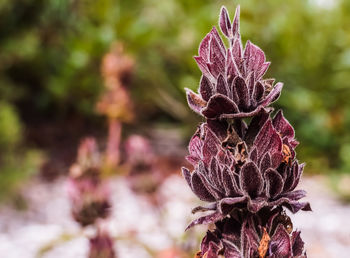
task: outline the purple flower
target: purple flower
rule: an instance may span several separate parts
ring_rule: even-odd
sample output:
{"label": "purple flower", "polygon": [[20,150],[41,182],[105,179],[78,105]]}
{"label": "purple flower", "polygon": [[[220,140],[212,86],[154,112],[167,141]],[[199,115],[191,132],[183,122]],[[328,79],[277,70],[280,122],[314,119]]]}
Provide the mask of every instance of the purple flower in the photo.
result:
{"label": "purple flower", "polygon": [[230,47],[226,49],[215,27],[203,40],[199,48],[199,55],[195,59],[203,74],[199,85],[199,95],[187,89],[187,98],[190,108],[205,117],[207,121],[199,126],[189,143],[187,160],[193,165],[193,171],[187,168],[182,168],[183,175],[191,189],[199,199],[209,204],[194,208],[193,213],[206,211],[205,215],[191,222],[187,229],[199,224],[215,224],[215,229],[207,233],[202,242],[200,255],[204,258],[213,258],[222,255],[226,257],[305,257],[304,244],[300,237],[300,232],[292,232],[292,225],[289,217],[285,215],[284,209],[288,209],[293,213],[303,210],[311,211],[310,203],[299,201],[306,195],[305,191],[296,189],[305,166],[297,161],[295,149],[298,143],[295,139],[294,129],[279,110],[271,119],[273,109],[267,106],[279,97],[282,87],[282,83],[273,84],[275,80],[262,78],[271,63],[265,61],[265,56],[262,50],[248,41],[243,51],[239,29],[239,6],[232,24],[226,9],[222,7],[219,23],[222,33],[229,39]]}
{"label": "purple flower", "polygon": [[263,108],[278,99],[283,85],[282,83],[278,83],[274,86],[274,79],[262,79],[268,68],[270,63],[266,61],[265,54],[260,48],[248,41],[243,50],[239,29],[239,6],[236,10],[236,14],[231,24],[226,8],[224,6],[221,11],[220,20],[220,27],[223,33],[228,39],[230,43],[230,48],[226,48],[215,26],[203,39],[199,47],[198,56],[194,57],[203,75],[200,81],[200,85],[197,94],[186,88],[188,103],[192,110],[201,115],[209,119],[218,118],[241,118],[254,116]]}

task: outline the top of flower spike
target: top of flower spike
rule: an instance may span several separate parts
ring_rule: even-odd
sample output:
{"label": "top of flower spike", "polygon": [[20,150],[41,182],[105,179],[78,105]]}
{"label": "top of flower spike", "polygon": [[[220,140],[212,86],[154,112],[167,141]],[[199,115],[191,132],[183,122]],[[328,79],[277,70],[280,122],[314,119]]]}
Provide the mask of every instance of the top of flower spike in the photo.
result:
{"label": "top of flower spike", "polygon": [[262,78],[271,63],[266,61],[265,54],[260,48],[248,41],[243,51],[239,28],[239,5],[232,23],[231,22],[226,8],[222,6],[219,23],[222,33],[227,37],[230,43],[230,48],[226,48],[216,28],[215,27],[205,36],[200,45],[198,51],[199,55],[194,57],[203,75],[200,82],[199,91],[199,95],[186,88],[188,103],[192,110],[208,118],[225,118],[248,117],[254,116],[263,108],[267,106],[278,98],[282,89],[283,83],[278,83],[273,87],[274,80],[270,79],[263,80]]}

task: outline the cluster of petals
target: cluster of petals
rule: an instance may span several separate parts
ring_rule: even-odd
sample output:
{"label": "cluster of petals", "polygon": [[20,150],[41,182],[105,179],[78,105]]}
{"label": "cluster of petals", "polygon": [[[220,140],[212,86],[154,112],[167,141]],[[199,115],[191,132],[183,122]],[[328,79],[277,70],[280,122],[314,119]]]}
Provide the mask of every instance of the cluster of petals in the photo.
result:
{"label": "cluster of petals", "polygon": [[[210,121],[201,125],[189,143],[189,155],[187,159],[195,168],[191,172],[187,167],[182,169],[184,177],[192,190],[202,201],[210,202],[208,206],[195,208],[193,212],[213,210],[213,212],[192,222],[189,227],[198,224],[208,224],[221,219],[231,213],[233,209],[247,208],[250,212],[255,213],[265,207],[285,206],[294,213],[301,209],[310,211],[310,205],[306,202],[298,202],[305,195],[305,191],[295,189],[300,179],[304,165],[299,163],[294,157],[295,153],[293,148],[297,143],[294,137],[294,131],[280,110],[271,121],[268,112],[262,112],[251,120],[248,127],[243,121],[240,130],[230,129],[231,125]],[[229,136],[224,140],[223,135]],[[283,152],[288,149],[288,153]],[[241,131],[238,135],[237,131]]]}
{"label": "cluster of petals", "polygon": [[303,258],[307,256],[304,251],[304,243],[300,236],[300,231],[293,231],[293,226],[289,218],[278,208],[271,211],[263,210],[254,215],[249,215],[238,212],[233,216],[217,222],[213,231],[208,231],[201,244],[201,248],[200,257],[219,257],[220,255],[231,258],[252,257],[275,257],[281,258],[298,257]]}
{"label": "cluster of petals", "polygon": [[283,86],[282,82],[275,84],[273,79],[264,79],[262,78],[271,63],[266,61],[265,53],[258,47],[249,41],[247,41],[245,48],[243,48],[239,31],[239,8],[237,8],[233,22],[231,23],[226,9],[222,8],[220,19],[220,26],[221,30],[229,42],[230,47],[226,48],[215,26],[204,38],[199,46],[198,55],[194,57],[202,73],[198,94],[186,88],[188,103],[191,109],[197,113],[209,119],[218,118],[240,118],[252,116],[256,114],[263,108],[278,99]]}

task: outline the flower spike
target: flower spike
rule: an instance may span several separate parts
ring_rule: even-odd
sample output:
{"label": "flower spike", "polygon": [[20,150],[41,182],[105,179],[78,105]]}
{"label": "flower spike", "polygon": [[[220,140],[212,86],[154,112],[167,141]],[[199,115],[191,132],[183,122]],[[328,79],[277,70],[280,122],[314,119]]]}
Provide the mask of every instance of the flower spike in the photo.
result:
{"label": "flower spike", "polygon": [[262,79],[271,63],[266,61],[264,52],[248,40],[243,49],[239,28],[239,18],[240,10],[238,5],[232,24],[226,7],[221,8],[219,19],[219,27],[231,46],[226,49],[215,27],[206,35],[200,44],[198,54],[195,59],[202,73],[199,85],[198,94],[186,88],[187,99],[190,108],[207,120],[198,127],[188,145],[189,154],[186,158],[193,168],[182,167],[182,174],[194,194],[207,205],[195,207],[193,213],[207,212],[190,223],[186,230],[198,224],[214,225],[202,240],[201,248],[196,257],[214,258],[219,256],[230,257],[305,257],[304,244],[298,231],[293,231],[293,225],[285,210],[295,213],[301,210],[311,211],[310,203],[299,201],[306,195],[305,191],[296,189],[302,175],[304,164],[298,164],[295,149],[298,144],[293,127],[284,116],[281,110],[271,117],[273,109],[270,105],[279,98],[283,85],[280,81],[274,85],[274,79]]}

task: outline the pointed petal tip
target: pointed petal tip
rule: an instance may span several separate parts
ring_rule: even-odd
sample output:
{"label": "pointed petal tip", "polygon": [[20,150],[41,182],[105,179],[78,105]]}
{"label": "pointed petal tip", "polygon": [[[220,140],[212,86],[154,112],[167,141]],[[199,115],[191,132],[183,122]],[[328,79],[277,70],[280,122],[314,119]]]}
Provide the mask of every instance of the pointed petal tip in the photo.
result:
{"label": "pointed petal tip", "polygon": [[240,8],[239,4],[236,8],[235,14],[232,24],[232,29],[231,27],[233,37],[241,39],[240,38],[239,24],[240,16]]}
{"label": "pointed petal tip", "polygon": [[223,4],[220,9],[220,14],[224,14],[222,13],[224,12],[228,13],[228,10],[227,9]]}
{"label": "pointed petal tip", "polygon": [[238,19],[239,22],[240,14],[240,5],[238,4],[235,10],[235,13],[234,20],[237,19]]}
{"label": "pointed petal tip", "polygon": [[228,12],[225,6],[222,6],[220,11],[219,20],[219,25],[222,32],[227,38],[231,38],[232,37],[231,30],[231,23]]}
{"label": "pointed petal tip", "polygon": [[285,85],[284,84],[283,82],[279,82],[277,83],[276,83],[275,87],[281,88]]}

